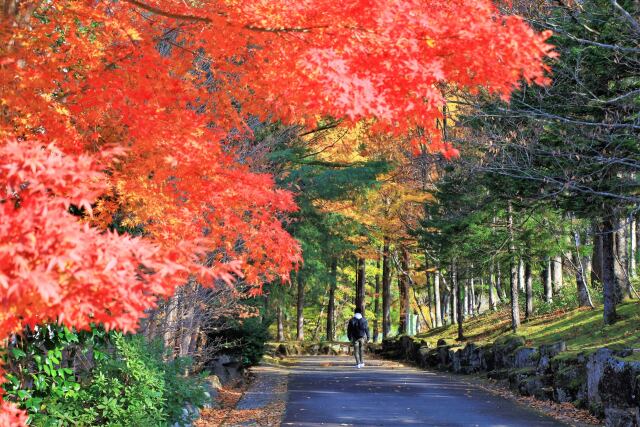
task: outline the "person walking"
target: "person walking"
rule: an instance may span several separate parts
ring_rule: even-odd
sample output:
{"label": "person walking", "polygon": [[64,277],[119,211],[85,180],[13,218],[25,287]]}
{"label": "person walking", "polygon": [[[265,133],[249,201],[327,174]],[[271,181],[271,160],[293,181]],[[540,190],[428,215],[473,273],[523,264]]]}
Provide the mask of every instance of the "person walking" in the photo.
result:
{"label": "person walking", "polygon": [[356,361],[356,367],[361,368],[365,366],[363,358],[363,350],[366,343],[370,337],[367,319],[366,320],[363,316],[360,309],[357,307],[353,318],[351,318],[348,324],[347,333],[348,338],[352,343],[354,347],[354,353]]}

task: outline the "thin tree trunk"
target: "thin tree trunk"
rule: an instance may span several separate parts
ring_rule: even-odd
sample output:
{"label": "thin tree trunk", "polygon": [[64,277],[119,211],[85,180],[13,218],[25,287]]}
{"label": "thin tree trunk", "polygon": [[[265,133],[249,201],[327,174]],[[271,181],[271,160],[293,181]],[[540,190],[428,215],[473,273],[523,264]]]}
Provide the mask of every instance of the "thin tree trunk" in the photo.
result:
{"label": "thin tree trunk", "polygon": [[573,231],[574,236],[575,250],[573,253],[573,260],[576,267],[576,282],[579,306],[583,307],[587,306],[593,308],[593,306],[587,285],[587,275],[585,263],[581,254],[580,253],[582,247],[580,236],[577,230]]}
{"label": "thin tree trunk", "polygon": [[404,246],[402,249],[402,265],[404,272],[405,280],[404,278],[405,292],[405,326],[408,328],[411,323],[411,318],[412,314],[410,301],[412,282],[409,272],[411,267],[410,262],[408,250]]}
{"label": "thin tree trunk", "polygon": [[304,312],[303,314],[304,306],[305,292],[304,285],[304,281],[300,272],[297,275],[297,334],[296,338],[299,342],[304,340]]}
{"label": "thin tree trunk", "polygon": [[435,319],[436,327],[440,327],[443,325],[441,308],[440,291],[440,274],[439,269],[436,268],[434,275],[434,291],[435,313]]}
{"label": "thin tree trunk", "polygon": [[451,265],[451,275],[450,296],[450,321],[452,326],[457,323],[458,316],[457,315],[457,308],[458,304],[457,299],[457,291],[456,287],[457,279],[457,275],[455,261]]}
{"label": "thin tree trunk", "polygon": [[514,260],[515,254],[515,247],[513,225],[513,211],[511,202],[509,200],[508,207],[508,222],[509,242],[510,264],[510,276],[511,298],[512,329],[515,334],[520,324],[519,308],[518,297],[517,279],[518,271],[517,266]]}
{"label": "thin tree trunk", "polygon": [[409,333],[410,317],[410,303],[409,280],[408,271],[409,267],[408,262],[408,253],[405,247],[401,247],[401,255],[400,268],[403,270],[398,272],[398,281],[400,300],[399,325],[399,334]]}
{"label": "thin tree trunk", "polygon": [[603,289],[604,311],[603,316],[605,324],[613,324],[617,319],[616,306],[618,302],[618,286],[615,271],[615,237],[614,222],[609,218],[602,221],[602,271]]}
{"label": "thin tree trunk", "polygon": [[383,247],[382,280],[382,302],[383,316],[382,314],[383,321],[382,325],[383,335],[383,339],[389,336],[391,325],[391,285],[390,276],[389,253],[389,241],[387,237],[384,237]]}
{"label": "thin tree trunk", "polygon": [[365,273],[366,261],[362,258],[358,258],[357,261],[356,289],[355,308],[360,310],[364,317],[365,314],[366,290],[366,277]]}
{"label": "thin tree trunk", "polygon": [[551,262],[549,257],[545,257],[544,263],[544,267],[542,271],[542,277],[544,292],[544,302],[552,302],[553,298],[553,291],[551,281],[552,281],[551,274]]}
{"label": "thin tree trunk", "polygon": [[494,282],[495,278],[494,273],[494,264],[492,260],[490,267],[489,280],[489,293],[488,297],[489,301],[489,309],[493,311],[495,311],[497,307],[495,302],[494,295]]}
{"label": "thin tree trunk", "polygon": [[469,287],[469,282],[468,280],[464,280],[463,284],[459,285],[463,288],[463,301],[462,305],[463,309],[463,317],[466,318],[470,315],[470,307],[469,294],[470,296]]}
{"label": "thin tree trunk", "polygon": [[452,275],[453,281],[452,285],[454,288],[454,293],[456,296],[457,302],[456,306],[457,316],[458,336],[457,339],[460,341],[464,340],[463,325],[464,316],[463,311],[463,294],[462,296],[463,289],[457,276],[457,270],[456,272],[457,265],[454,264]]}
{"label": "thin tree trunk", "polygon": [[331,258],[330,271],[330,286],[327,313],[326,331],[327,341],[335,341],[335,326],[334,322],[335,316],[335,294],[337,286],[337,267],[338,261],[336,257]]}
{"label": "thin tree trunk", "polygon": [[470,280],[470,299],[471,307],[470,305],[471,311],[470,309],[472,317],[473,316],[477,315],[476,310],[476,303],[475,286],[475,282],[473,277],[471,277]]}
{"label": "thin tree trunk", "polygon": [[277,342],[281,342],[285,341],[284,330],[284,318],[282,306],[279,304],[277,307]]}
{"label": "thin tree trunk", "polygon": [[380,318],[380,289],[381,285],[380,268],[380,258],[378,258],[376,264],[375,286],[374,301],[374,314],[373,337],[373,341],[376,342],[378,341]]}
{"label": "thin tree trunk", "polygon": [[502,286],[502,276],[500,264],[500,263],[497,264],[496,287],[496,288],[500,301],[503,302],[506,300],[506,293],[503,287]]}
{"label": "thin tree trunk", "polygon": [[524,273],[525,277],[525,287],[526,309],[525,318],[528,320],[532,319],[534,307],[533,304],[533,297],[532,274],[531,262],[528,257],[525,264],[525,269]]}
{"label": "thin tree trunk", "polygon": [[636,261],[637,245],[637,225],[636,220],[637,219],[633,218],[630,223],[630,231],[629,235],[630,241],[629,264],[629,273],[630,277],[636,277],[637,273]]}

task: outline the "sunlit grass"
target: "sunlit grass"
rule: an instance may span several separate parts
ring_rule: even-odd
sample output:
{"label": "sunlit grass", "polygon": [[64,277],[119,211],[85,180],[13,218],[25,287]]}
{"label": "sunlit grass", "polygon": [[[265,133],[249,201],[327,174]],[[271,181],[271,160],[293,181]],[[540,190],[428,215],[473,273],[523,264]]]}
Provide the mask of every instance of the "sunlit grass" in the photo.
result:
{"label": "sunlit grass", "polygon": [[[585,309],[578,309],[570,311],[553,313],[536,317],[527,322],[523,322],[518,333],[526,338],[528,345],[534,346],[562,341],[566,341],[569,351],[590,350],[605,346],[612,348],[640,348],[640,303],[635,301],[621,304],[617,310],[620,318],[614,325],[604,325],[602,319],[602,307],[597,307],[593,310]],[[483,314],[464,322],[464,333],[467,340],[482,344],[492,342],[501,335],[511,334],[510,323],[510,312],[508,308],[504,308],[496,312]],[[457,327],[450,326],[433,330],[418,336],[435,345],[439,338],[455,340],[457,336]]]}

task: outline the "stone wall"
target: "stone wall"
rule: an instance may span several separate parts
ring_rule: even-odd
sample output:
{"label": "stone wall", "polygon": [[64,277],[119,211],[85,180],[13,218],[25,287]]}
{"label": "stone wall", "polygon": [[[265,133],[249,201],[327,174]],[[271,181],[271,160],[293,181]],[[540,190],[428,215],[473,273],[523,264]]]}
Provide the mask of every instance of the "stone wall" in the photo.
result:
{"label": "stone wall", "polygon": [[[304,342],[284,342],[280,343],[274,342],[266,343],[265,352],[272,356],[288,356],[311,355],[351,355],[353,350],[351,344],[346,342],[324,342],[320,343]],[[377,352],[377,346],[372,343],[368,343],[368,352]]]}
{"label": "stone wall", "polygon": [[525,346],[525,338],[517,335],[510,335],[498,339],[495,343],[481,346],[470,342],[463,347],[456,343],[440,339],[435,347],[431,347],[428,342],[406,336],[385,340],[378,352],[382,357],[412,361],[421,367],[443,370],[461,374],[484,373],[490,378],[508,381],[510,388],[524,395],[562,403],[570,402],[579,407],[589,409],[593,414],[604,418],[606,426],[619,427],[640,427],[640,362],[624,359],[633,354],[634,350],[615,351],[607,348],[602,348],[592,352],[575,353],[566,351],[566,346],[564,342],[536,347]]}

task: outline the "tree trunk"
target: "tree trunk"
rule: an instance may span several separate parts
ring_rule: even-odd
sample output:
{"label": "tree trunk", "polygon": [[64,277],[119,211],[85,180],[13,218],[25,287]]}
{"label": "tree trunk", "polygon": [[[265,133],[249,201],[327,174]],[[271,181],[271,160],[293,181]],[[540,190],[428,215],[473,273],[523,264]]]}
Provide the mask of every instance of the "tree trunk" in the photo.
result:
{"label": "tree trunk", "polygon": [[404,280],[404,274],[399,273],[397,278],[397,282],[399,294],[399,299],[398,322],[398,334],[403,334],[407,332],[407,324],[405,315],[406,309],[406,296]]}
{"label": "tree trunk", "polygon": [[562,259],[562,255],[557,255],[553,258],[552,265],[552,287],[554,294],[557,293],[562,286],[563,282]]}
{"label": "tree trunk", "polygon": [[470,307],[469,294],[470,296],[469,288],[469,284],[468,280],[464,280],[463,284],[459,285],[463,288],[463,301],[462,305],[463,309],[463,317],[466,318],[470,315]]}
{"label": "tree trunk", "polygon": [[591,266],[592,266],[591,275],[591,281],[592,287],[597,288],[603,281],[603,242],[602,235],[600,232],[600,227],[595,224],[592,226],[593,238],[593,248]]}
{"label": "tree trunk", "polygon": [[514,259],[515,255],[515,247],[513,225],[513,212],[511,203],[509,200],[508,207],[508,222],[509,242],[510,264],[510,276],[511,298],[512,329],[515,334],[520,324],[517,281],[518,270],[517,265]]}
{"label": "tree trunk", "polygon": [[284,330],[284,324],[283,320],[284,320],[283,310],[281,305],[277,305],[277,342],[281,342],[285,341]]}
{"label": "tree trunk", "polygon": [[457,309],[458,305],[457,298],[457,291],[456,287],[457,279],[457,275],[455,261],[451,265],[451,282],[450,289],[450,321],[452,326],[457,323],[458,316],[457,315],[458,310]]}
{"label": "tree trunk", "polygon": [[603,318],[605,324],[613,324],[617,319],[616,306],[618,302],[618,286],[615,271],[615,235],[614,222],[609,218],[602,221],[602,276],[604,308]]}
{"label": "tree trunk", "polygon": [[542,271],[542,277],[544,292],[544,302],[552,302],[553,296],[553,291],[551,281],[552,281],[551,274],[551,262],[549,257],[545,257],[544,263],[544,267]]}
{"label": "tree trunk", "polygon": [[304,340],[304,313],[303,315],[305,292],[304,285],[304,281],[300,272],[297,275],[297,334],[296,338],[299,342]]}
{"label": "tree trunk", "polygon": [[475,286],[475,282],[473,277],[471,277],[470,280],[470,297],[471,307],[470,305],[471,311],[470,309],[472,317],[473,316],[477,315],[476,310],[476,303]]}
{"label": "tree trunk", "polygon": [[374,299],[374,313],[373,338],[373,343],[378,341],[380,318],[380,288],[381,284],[380,271],[380,258],[378,258],[376,262],[375,288]]}
{"label": "tree trunk", "polygon": [[593,306],[587,285],[587,271],[586,264],[588,257],[585,260],[580,254],[582,245],[580,236],[577,230],[573,230],[574,238],[575,250],[572,254],[573,261],[576,267],[576,283],[579,306],[584,307],[588,306],[593,308]]}
{"label": "tree trunk", "polygon": [[493,311],[495,311],[497,307],[495,302],[494,295],[494,282],[495,278],[494,273],[494,264],[492,260],[490,267],[489,278],[489,293],[488,297],[489,301],[489,309]]}
{"label": "tree trunk", "polygon": [[454,263],[452,267],[452,282],[453,292],[456,297],[456,312],[458,331],[458,335],[457,339],[460,341],[464,340],[463,327],[464,314],[463,313],[463,294],[462,296],[463,289],[457,276],[457,265]]}
{"label": "tree trunk", "polygon": [[355,304],[355,308],[360,310],[363,316],[365,315],[366,289],[366,261],[362,258],[358,258],[357,261],[356,289]]}
{"label": "tree trunk", "polygon": [[506,298],[506,293],[503,287],[502,286],[502,277],[501,270],[499,262],[497,265],[496,286],[496,290],[499,298],[501,302],[504,302]]}
{"label": "tree trunk", "polygon": [[389,336],[391,325],[391,283],[390,276],[389,253],[389,240],[385,236],[383,246],[382,278],[382,308],[383,312],[382,316],[383,322],[382,321],[383,339]]}
{"label": "tree trunk", "polygon": [[519,292],[525,292],[525,269],[524,262],[522,258],[519,258],[518,263],[518,288]]}
{"label": "tree trunk", "polygon": [[615,265],[615,273],[618,284],[618,302],[621,302],[625,298],[630,295],[630,285],[628,273],[628,255],[625,220],[621,218],[614,225],[616,229],[615,236],[615,250],[614,254],[616,262]]}
{"label": "tree trunk", "polygon": [[434,289],[435,317],[435,321],[436,327],[440,327],[443,325],[441,308],[440,291],[440,273],[437,267],[434,276]]}
{"label": "tree trunk", "polygon": [[629,274],[631,278],[636,277],[637,273],[636,259],[637,247],[637,225],[636,220],[637,219],[633,218],[630,223],[630,231],[629,235],[630,241],[629,264]]}
{"label": "tree trunk", "polygon": [[178,307],[177,305],[180,288],[176,293],[165,302],[165,317],[164,332],[163,336],[165,349],[170,353],[173,358],[176,345],[176,323]]}
{"label": "tree trunk", "polygon": [[326,333],[327,341],[335,341],[335,326],[334,322],[335,316],[335,294],[337,286],[337,267],[338,261],[336,257],[331,258],[330,273],[330,286],[328,304],[327,312]]}
{"label": "tree trunk", "polygon": [[402,271],[398,272],[398,281],[400,300],[399,327],[399,334],[409,333],[410,317],[411,313],[410,298],[409,279],[408,272],[409,268],[408,255],[406,248],[402,247],[401,250],[401,262],[400,262]]}
{"label": "tree trunk", "polygon": [[525,279],[525,287],[526,309],[525,317],[528,321],[533,316],[533,312],[534,308],[533,303],[533,298],[532,275],[532,271],[530,258],[527,258],[525,265],[524,273]]}

